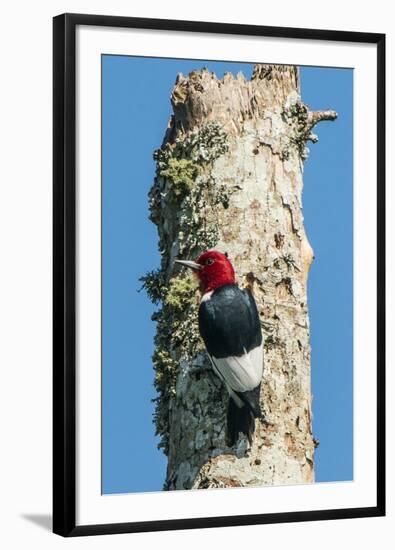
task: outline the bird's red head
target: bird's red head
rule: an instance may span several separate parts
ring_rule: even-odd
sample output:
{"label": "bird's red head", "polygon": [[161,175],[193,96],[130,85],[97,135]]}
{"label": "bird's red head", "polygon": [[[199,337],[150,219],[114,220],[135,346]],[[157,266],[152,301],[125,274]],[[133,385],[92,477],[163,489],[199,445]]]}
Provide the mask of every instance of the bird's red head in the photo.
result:
{"label": "bird's red head", "polygon": [[195,262],[180,260],[175,261],[194,270],[199,280],[202,292],[205,293],[220,287],[226,284],[235,284],[235,275],[233,267],[227,256],[215,250],[210,250],[201,254]]}

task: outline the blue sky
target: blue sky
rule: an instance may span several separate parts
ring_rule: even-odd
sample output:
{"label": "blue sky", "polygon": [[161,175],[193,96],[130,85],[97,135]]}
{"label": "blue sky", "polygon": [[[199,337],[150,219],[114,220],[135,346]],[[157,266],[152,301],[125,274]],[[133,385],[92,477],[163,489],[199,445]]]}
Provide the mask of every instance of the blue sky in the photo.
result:
{"label": "blue sky", "polygon": [[[141,275],[159,265],[156,228],[148,219],[147,194],[156,172],[151,152],[160,146],[171,111],[170,94],[177,72],[187,73],[205,66],[221,77],[225,71],[237,72],[241,70],[250,78],[253,65],[237,63],[103,56],[102,61],[102,414],[102,493],[118,493],[162,490],[167,460],[158,448],[152,421],[154,391],[151,359],[155,324],[149,319],[154,309],[144,292],[139,292]],[[314,436],[321,441],[315,456],[316,481],[352,480],[352,121],[352,69],[301,68],[302,99],[313,109],[332,108],[340,114],[337,122],[323,122],[315,129],[321,141],[310,146],[311,154],[305,165],[303,204],[306,229],[316,257],[309,277],[309,301],[312,353],[313,419]]]}

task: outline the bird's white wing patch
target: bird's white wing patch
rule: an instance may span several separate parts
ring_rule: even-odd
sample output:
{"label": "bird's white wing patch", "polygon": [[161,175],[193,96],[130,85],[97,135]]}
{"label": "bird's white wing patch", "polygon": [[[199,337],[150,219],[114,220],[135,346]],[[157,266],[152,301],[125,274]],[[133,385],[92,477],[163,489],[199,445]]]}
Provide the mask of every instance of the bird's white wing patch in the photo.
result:
{"label": "bird's white wing patch", "polygon": [[219,358],[211,357],[216,369],[224,380],[227,386],[233,390],[239,392],[249,391],[255,388],[261,382],[263,371],[263,344],[255,348],[239,357],[235,356],[231,356],[226,358]]}
{"label": "bird's white wing patch", "polygon": [[213,369],[216,374],[224,383],[227,390],[229,394],[233,399],[236,404],[239,408],[243,407],[244,405],[242,401],[227,384],[226,381],[216,366],[214,359],[209,353],[208,355],[212,364]]}

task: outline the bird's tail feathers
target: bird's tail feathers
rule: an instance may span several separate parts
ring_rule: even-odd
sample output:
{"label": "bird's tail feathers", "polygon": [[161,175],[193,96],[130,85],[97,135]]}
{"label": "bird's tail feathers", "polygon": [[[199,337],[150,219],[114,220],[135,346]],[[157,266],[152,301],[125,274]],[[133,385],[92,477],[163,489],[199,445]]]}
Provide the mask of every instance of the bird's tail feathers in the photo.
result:
{"label": "bird's tail feathers", "polygon": [[226,444],[231,448],[237,441],[240,433],[245,434],[251,446],[252,444],[252,440],[255,429],[255,420],[254,415],[250,408],[246,405],[240,408],[236,404],[231,396],[229,399],[227,413],[226,438]]}
{"label": "bird's tail feathers", "polygon": [[262,415],[260,403],[260,395],[261,383],[257,387],[252,390],[243,392],[237,392],[238,397],[242,400],[245,405],[250,409],[252,413],[255,418],[260,418]]}

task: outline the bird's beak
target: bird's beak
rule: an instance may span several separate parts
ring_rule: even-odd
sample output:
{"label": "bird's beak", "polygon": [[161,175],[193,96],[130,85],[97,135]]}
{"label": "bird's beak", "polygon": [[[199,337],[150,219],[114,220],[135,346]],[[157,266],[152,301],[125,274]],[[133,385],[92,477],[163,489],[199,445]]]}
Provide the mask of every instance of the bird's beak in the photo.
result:
{"label": "bird's beak", "polygon": [[194,270],[197,271],[201,269],[201,265],[193,261],[183,260],[175,260],[175,263],[179,264]]}

